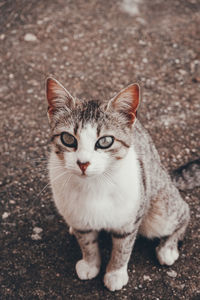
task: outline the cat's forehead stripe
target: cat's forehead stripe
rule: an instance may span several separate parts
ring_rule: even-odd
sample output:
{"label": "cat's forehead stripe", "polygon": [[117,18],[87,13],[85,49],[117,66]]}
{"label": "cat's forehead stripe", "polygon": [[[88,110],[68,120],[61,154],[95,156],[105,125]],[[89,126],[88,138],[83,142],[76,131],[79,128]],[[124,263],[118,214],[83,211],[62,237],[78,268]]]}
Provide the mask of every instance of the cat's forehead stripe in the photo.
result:
{"label": "cat's forehead stripe", "polygon": [[77,135],[78,130],[79,126],[78,122],[77,124],[76,122],[74,129],[74,135]]}
{"label": "cat's forehead stripe", "polygon": [[91,100],[83,104],[83,107],[81,108],[80,117],[82,121],[82,126],[86,125],[84,124],[92,120],[97,121],[104,115],[102,113],[101,115],[100,105],[100,101],[96,100]]}
{"label": "cat's forehead stripe", "polygon": [[97,137],[99,137],[99,135],[100,137],[101,127],[98,123],[97,130]]}

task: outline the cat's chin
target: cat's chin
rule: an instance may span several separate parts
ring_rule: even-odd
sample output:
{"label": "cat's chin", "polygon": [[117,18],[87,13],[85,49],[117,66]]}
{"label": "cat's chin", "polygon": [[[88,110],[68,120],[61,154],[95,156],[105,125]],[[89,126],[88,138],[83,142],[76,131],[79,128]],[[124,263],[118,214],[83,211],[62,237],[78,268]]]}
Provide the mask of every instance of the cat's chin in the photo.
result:
{"label": "cat's chin", "polygon": [[88,180],[96,178],[100,175],[96,174],[86,174],[88,173],[84,174],[76,174],[78,173],[74,174],[79,178],[81,179],[79,180]]}

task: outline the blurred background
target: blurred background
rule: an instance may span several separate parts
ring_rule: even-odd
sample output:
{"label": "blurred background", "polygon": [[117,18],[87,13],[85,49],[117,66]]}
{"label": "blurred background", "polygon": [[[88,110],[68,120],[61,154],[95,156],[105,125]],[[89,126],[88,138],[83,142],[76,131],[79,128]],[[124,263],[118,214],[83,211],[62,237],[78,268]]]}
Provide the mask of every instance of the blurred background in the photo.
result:
{"label": "blurred background", "polygon": [[7,299],[101,299],[200,299],[200,277],[198,268],[199,260],[199,225],[200,211],[198,195],[199,187],[181,192],[184,199],[190,204],[192,217],[189,229],[181,251],[180,258],[175,265],[169,268],[159,266],[154,254],[155,243],[138,238],[129,266],[129,284],[121,291],[112,294],[103,287],[102,278],[110,251],[110,238],[103,234],[100,238],[104,263],[100,274],[95,280],[84,282],[79,281],[74,270],[75,263],[80,257],[79,247],[74,238],[69,236],[67,227],[56,211],[52,199],[46,168],[49,146],[49,129],[46,115],[45,80],[47,76],[52,75],[62,83],[72,95],[82,98],[109,99],[122,88],[133,82],[138,82],[142,88],[142,101],[139,112],[139,118],[152,136],[165,166],[170,171],[199,157],[200,36],[200,0],[118,0],[108,1],[55,0],[31,1],[19,0],[0,0],[0,203],[0,220],[1,224],[0,237],[1,244],[0,283],[0,299]]}

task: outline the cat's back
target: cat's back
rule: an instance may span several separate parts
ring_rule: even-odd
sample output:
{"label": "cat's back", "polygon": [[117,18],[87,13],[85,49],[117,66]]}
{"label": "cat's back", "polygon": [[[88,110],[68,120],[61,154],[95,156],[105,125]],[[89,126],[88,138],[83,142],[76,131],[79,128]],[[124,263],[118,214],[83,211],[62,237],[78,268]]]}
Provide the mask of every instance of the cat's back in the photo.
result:
{"label": "cat's back", "polygon": [[133,143],[136,154],[139,162],[141,173],[141,178],[145,192],[146,198],[150,201],[161,193],[165,193],[169,194],[173,193],[177,195],[177,191],[174,185],[173,185],[170,177],[164,166],[161,163],[159,155],[157,150],[150,135],[138,120],[137,121],[133,129]]}
{"label": "cat's back", "polygon": [[137,120],[133,128],[133,145],[140,163],[144,164],[142,165],[147,165],[153,163],[160,164],[160,158],[151,137],[147,131],[143,126],[139,120]]}

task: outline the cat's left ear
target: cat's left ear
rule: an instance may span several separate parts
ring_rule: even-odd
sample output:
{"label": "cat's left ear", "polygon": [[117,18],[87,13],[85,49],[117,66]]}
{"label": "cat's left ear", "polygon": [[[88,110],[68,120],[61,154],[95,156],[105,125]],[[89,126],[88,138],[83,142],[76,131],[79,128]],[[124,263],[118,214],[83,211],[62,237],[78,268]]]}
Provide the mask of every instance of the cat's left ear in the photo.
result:
{"label": "cat's left ear", "polygon": [[46,96],[48,103],[48,114],[50,118],[53,114],[55,112],[60,108],[64,107],[69,110],[75,105],[75,101],[74,99],[67,90],[63,87],[61,83],[60,83],[55,79],[51,77],[48,77],[46,81]]}
{"label": "cat's left ear", "polygon": [[127,87],[119,92],[115,97],[110,100],[109,104],[109,108],[111,107],[115,110],[125,115],[129,124],[132,125],[136,117],[137,111],[140,101],[140,88],[138,84],[136,83],[137,84],[132,84]]}

